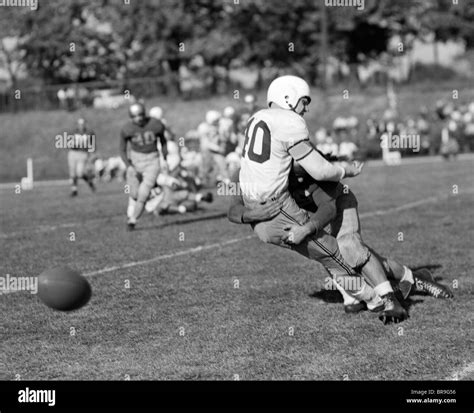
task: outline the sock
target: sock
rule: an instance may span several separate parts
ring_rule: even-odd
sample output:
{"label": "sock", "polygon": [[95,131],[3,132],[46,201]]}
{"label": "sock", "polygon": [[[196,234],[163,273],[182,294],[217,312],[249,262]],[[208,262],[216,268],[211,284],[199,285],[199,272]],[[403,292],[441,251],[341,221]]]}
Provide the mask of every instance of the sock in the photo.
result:
{"label": "sock", "polygon": [[399,281],[405,281],[411,283],[409,284],[414,284],[414,277],[412,272],[408,267],[404,266],[404,274],[401,280]]}
{"label": "sock", "polygon": [[132,215],[132,217],[129,217],[127,222],[131,224],[136,224],[136,217],[135,219]]}
{"label": "sock", "polygon": [[374,287],[374,290],[377,295],[381,297],[388,294],[389,293],[393,293],[393,290],[389,281],[385,281]]}
{"label": "sock", "polygon": [[353,294],[355,298],[366,303],[368,309],[373,310],[382,304],[382,300],[375,292],[373,288],[364,281],[361,289]]}
{"label": "sock", "polygon": [[127,216],[129,219],[134,216],[133,215],[135,206],[135,200],[133,198],[129,198],[129,201],[127,209]]}
{"label": "sock", "polygon": [[374,289],[368,285],[365,281],[364,281],[363,280],[361,289],[353,293],[354,297],[361,301],[369,301],[375,297],[376,295]]}
{"label": "sock", "polygon": [[338,289],[342,296],[344,300],[344,306],[358,304],[359,302],[359,300],[351,295],[347,292],[339,285],[337,281],[336,281],[332,278],[333,283],[337,289]]}
{"label": "sock", "polygon": [[197,202],[201,202],[202,198],[203,198],[203,194],[199,193],[198,192],[195,196],[195,201]]}

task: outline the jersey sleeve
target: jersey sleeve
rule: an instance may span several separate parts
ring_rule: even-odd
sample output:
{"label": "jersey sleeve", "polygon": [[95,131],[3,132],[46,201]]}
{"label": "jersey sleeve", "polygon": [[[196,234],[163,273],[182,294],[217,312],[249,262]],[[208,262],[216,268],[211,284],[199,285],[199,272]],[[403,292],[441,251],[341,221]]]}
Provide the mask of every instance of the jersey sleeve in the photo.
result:
{"label": "jersey sleeve", "polygon": [[[309,144],[309,132],[306,123],[302,117],[298,115],[292,113],[292,116],[282,120],[282,124],[279,126],[283,126],[281,135],[280,133],[277,138],[283,145],[286,151],[290,151],[290,148],[293,151],[298,150],[299,146],[303,143]],[[305,155],[308,150],[309,149],[305,149],[300,155]]]}

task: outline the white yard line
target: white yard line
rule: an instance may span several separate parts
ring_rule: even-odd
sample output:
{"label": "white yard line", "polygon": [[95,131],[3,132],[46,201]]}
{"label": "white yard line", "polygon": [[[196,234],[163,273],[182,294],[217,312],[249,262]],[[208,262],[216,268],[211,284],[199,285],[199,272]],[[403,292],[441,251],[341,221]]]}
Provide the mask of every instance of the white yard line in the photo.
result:
{"label": "white yard line", "polygon": [[446,380],[456,380],[454,381],[467,379],[468,380],[473,380],[474,376],[474,362],[471,362],[466,365],[460,369],[455,371],[446,378]]}
{"label": "white yard line", "polygon": [[[4,234],[0,233],[0,239],[8,239],[35,234],[54,231],[58,229],[66,228],[81,227],[87,224],[101,222],[105,220],[112,220],[119,219],[125,222],[124,214],[118,214],[109,216],[93,218],[80,222],[72,222],[53,225],[40,225],[33,229],[25,229]],[[194,218],[196,219],[184,219],[176,221],[176,225],[192,223],[202,220],[214,219],[223,215],[223,212],[216,212],[212,211],[212,214],[199,217]]]}
{"label": "white yard line", "polygon": [[195,253],[214,249],[219,248],[249,239],[254,238],[254,235],[250,235],[244,237],[236,238],[221,242],[205,245],[203,245],[188,249],[162,255],[146,260],[130,262],[89,272],[82,275],[88,277],[102,274],[127,268],[136,267],[134,266],[144,265],[176,257]]}

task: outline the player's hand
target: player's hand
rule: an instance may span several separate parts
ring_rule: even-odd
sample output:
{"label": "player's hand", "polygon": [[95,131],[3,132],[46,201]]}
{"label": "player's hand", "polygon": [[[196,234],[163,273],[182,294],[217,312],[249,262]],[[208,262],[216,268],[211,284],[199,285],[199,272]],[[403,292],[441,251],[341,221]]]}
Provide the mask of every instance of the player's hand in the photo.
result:
{"label": "player's hand", "polygon": [[354,161],[354,162],[348,164],[344,166],[345,172],[345,177],[353,177],[358,176],[361,172],[364,166],[364,165],[363,161],[362,163],[358,161]]}
{"label": "player's hand", "polygon": [[268,200],[264,204],[260,204],[256,206],[249,211],[249,218],[253,221],[266,221],[271,219],[280,213],[280,210],[282,206],[282,201],[272,201]]}
{"label": "player's hand", "polygon": [[297,245],[301,243],[306,237],[312,234],[312,228],[308,225],[292,225],[283,229],[289,233],[281,239],[286,243],[292,245]]}

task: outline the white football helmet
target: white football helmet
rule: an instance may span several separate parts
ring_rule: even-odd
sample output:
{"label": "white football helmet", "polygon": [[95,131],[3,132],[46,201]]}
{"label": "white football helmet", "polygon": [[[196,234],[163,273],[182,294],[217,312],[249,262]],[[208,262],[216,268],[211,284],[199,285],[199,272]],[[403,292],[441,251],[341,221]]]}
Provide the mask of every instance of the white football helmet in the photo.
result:
{"label": "white football helmet", "polygon": [[235,115],[235,110],[232,106],[228,106],[224,108],[223,113],[224,117],[229,118],[230,118]]}
{"label": "white football helmet", "polygon": [[212,125],[217,123],[217,121],[221,118],[221,114],[217,111],[213,110],[211,110],[207,112],[205,118],[207,123]]}
{"label": "white football helmet", "polygon": [[252,94],[246,94],[244,98],[244,102],[248,104],[253,103],[257,102],[256,101],[256,97]]}
{"label": "white football helmet", "polygon": [[161,120],[163,116],[163,111],[161,107],[157,106],[150,108],[149,115],[150,117],[159,120]]}
{"label": "white football helmet", "polygon": [[307,98],[309,102],[311,101],[310,94],[310,89],[308,83],[300,77],[287,75],[279,77],[272,81],[267,92],[267,103],[270,108],[271,103],[275,103],[282,108],[292,110],[297,106],[299,102],[303,97]]}

